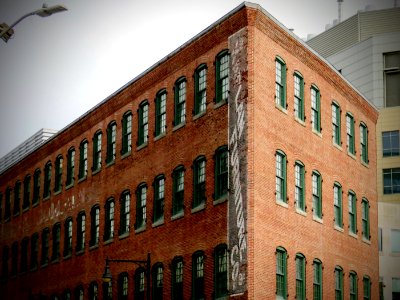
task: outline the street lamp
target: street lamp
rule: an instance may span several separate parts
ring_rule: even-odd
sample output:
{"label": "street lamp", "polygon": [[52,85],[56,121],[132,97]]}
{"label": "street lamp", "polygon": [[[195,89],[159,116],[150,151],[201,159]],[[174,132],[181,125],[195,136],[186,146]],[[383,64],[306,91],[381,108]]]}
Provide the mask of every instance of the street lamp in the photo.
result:
{"label": "street lamp", "polygon": [[145,268],[146,282],[147,296],[147,300],[150,300],[150,270],[151,264],[150,253],[148,253],[147,258],[147,260],[134,260],[116,259],[112,259],[106,258],[106,262],[104,274],[103,273],[102,279],[104,283],[110,283],[112,279],[112,275],[110,269],[109,263],[111,262],[124,263],[133,263],[141,267]]}
{"label": "street lamp", "polygon": [[67,10],[67,8],[61,5],[57,5],[49,7],[46,6],[48,5],[43,4],[42,8],[38,10],[28,13],[24,15],[16,21],[10,26],[9,26],[5,23],[0,24],[0,38],[1,38],[6,42],[10,39],[14,32],[13,28],[20,22],[24,19],[28,17],[33,15],[37,15],[41,17],[47,17],[53,14],[65,11]]}

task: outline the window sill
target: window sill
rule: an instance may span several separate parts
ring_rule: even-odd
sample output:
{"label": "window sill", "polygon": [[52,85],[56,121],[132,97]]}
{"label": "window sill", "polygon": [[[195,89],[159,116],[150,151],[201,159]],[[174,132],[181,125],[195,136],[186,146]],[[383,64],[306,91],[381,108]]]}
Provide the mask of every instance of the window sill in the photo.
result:
{"label": "window sill", "polygon": [[137,234],[145,231],[146,229],[146,225],[145,224],[140,227],[136,229],[135,230],[135,234]]}
{"label": "window sill", "polygon": [[183,210],[175,214],[171,217],[171,220],[176,220],[181,218],[184,217],[184,212]]}
{"label": "window sill", "polygon": [[339,145],[334,142],[331,144],[336,148],[341,151],[343,150],[342,146]]}
{"label": "window sill", "polygon": [[89,251],[95,250],[95,249],[99,248],[99,244],[97,242],[96,244],[89,247]]}
{"label": "window sill", "polygon": [[344,232],[344,229],[343,228],[338,226],[338,225],[335,224],[334,227],[334,229],[340,232]]}
{"label": "window sill", "polygon": [[288,113],[287,109],[283,107],[276,103],[275,104],[275,108],[282,112],[286,114],[288,114]]}
{"label": "window sill", "polygon": [[219,198],[214,200],[213,203],[215,205],[216,205],[226,202],[228,198],[227,195],[225,195]]}
{"label": "window sill", "polygon": [[86,175],[83,177],[78,179],[78,183],[79,183],[86,180],[87,179],[87,175]]}
{"label": "window sill", "polygon": [[369,245],[371,245],[371,241],[367,239],[364,237],[362,239],[363,242]]}
{"label": "window sill", "polygon": [[198,119],[205,115],[206,115],[206,110],[203,111],[198,113],[194,115],[192,121],[193,119],[193,121]]}
{"label": "window sill", "polygon": [[358,238],[357,234],[353,233],[354,232],[349,232],[349,236],[351,236],[353,238],[358,239]]}
{"label": "window sill", "polygon": [[48,262],[44,263],[43,262],[40,266],[40,268],[46,268],[48,266]]}
{"label": "window sill", "polygon": [[154,141],[157,141],[166,136],[166,132],[164,131],[165,132],[161,133],[154,138]]}
{"label": "window sill", "polygon": [[348,152],[347,151],[347,155],[353,159],[356,160],[356,158],[355,154]]}
{"label": "window sill", "polygon": [[306,127],[306,125],[305,121],[300,119],[296,116],[295,117],[295,121],[297,122],[304,127]]}
{"label": "window sill", "polygon": [[115,159],[113,159],[113,160],[107,163],[106,164],[106,168],[111,166],[115,164]]}
{"label": "window sill", "polygon": [[119,236],[119,240],[121,240],[129,237],[130,236],[130,232],[126,232],[120,235]]}
{"label": "window sill", "polygon": [[226,100],[222,100],[218,102],[215,102],[214,107],[214,109],[218,109],[218,108],[223,106],[229,102]]}
{"label": "window sill", "polygon": [[67,260],[72,258],[72,254],[70,252],[69,254],[64,256],[63,259],[63,260]]}
{"label": "window sill", "polygon": [[92,171],[92,176],[93,176],[97,174],[101,171],[101,168],[99,168],[97,169]]}
{"label": "window sill", "polygon": [[32,208],[33,208],[39,205],[39,201],[35,203],[32,203]]}
{"label": "window sill", "polygon": [[29,206],[25,208],[23,208],[22,213],[24,213],[28,211],[29,211]]}
{"label": "window sill", "polygon": [[121,160],[131,155],[132,154],[131,150],[130,150],[126,152],[121,155]]}
{"label": "window sill", "polygon": [[162,218],[158,220],[153,223],[152,226],[154,228],[160,226],[164,224],[164,218]]}
{"label": "window sill", "polygon": [[315,221],[321,224],[323,224],[323,219],[318,217],[318,216],[313,215],[313,221]]}
{"label": "window sill", "polygon": [[296,209],[296,213],[301,215],[305,217],[307,217],[307,212],[301,209],[297,208]]}
{"label": "window sill", "polygon": [[201,211],[205,209],[205,203],[203,203],[191,209],[191,213],[195,213]]}
{"label": "window sill", "polygon": [[112,243],[114,241],[113,238],[109,238],[103,242],[103,245],[107,245]]}
{"label": "window sill", "polygon": [[65,190],[67,190],[73,187],[74,186],[74,182],[71,183],[65,186]]}
{"label": "window sill", "polygon": [[361,161],[361,165],[362,165],[367,168],[369,168],[369,164],[365,162],[362,160]]}
{"label": "window sill", "polygon": [[61,193],[61,190],[59,190],[55,192],[54,195],[55,196]]}
{"label": "window sill", "polygon": [[321,138],[322,138],[322,133],[321,132],[316,130],[317,129],[312,128],[312,133],[313,133]]}
{"label": "window sill", "polygon": [[288,203],[284,202],[281,200],[276,200],[276,205],[277,203],[280,207],[281,206],[285,208],[288,208]]}
{"label": "window sill", "polygon": [[42,199],[42,201],[46,201],[50,199],[50,195],[47,196]]}
{"label": "window sill", "polygon": [[53,259],[52,258],[51,264],[56,264],[60,262],[60,258],[58,257]]}
{"label": "window sill", "polygon": [[173,127],[173,131],[175,131],[185,126],[186,125],[186,121],[183,122]]}
{"label": "window sill", "polygon": [[38,267],[36,266],[31,268],[30,269],[29,271],[31,272],[34,272],[38,270]]}
{"label": "window sill", "polygon": [[137,152],[138,151],[148,146],[148,141],[144,142],[146,143],[143,143],[136,148]]}
{"label": "window sill", "polygon": [[13,214],[13,218],[17,217],[21,214],[18,212]]}
{"label": "window sill", "polygon": [[84,251],[86,250],[82,249],[78,251],[76,251],[75,255],[78,256],[82,255],[86,252]]}

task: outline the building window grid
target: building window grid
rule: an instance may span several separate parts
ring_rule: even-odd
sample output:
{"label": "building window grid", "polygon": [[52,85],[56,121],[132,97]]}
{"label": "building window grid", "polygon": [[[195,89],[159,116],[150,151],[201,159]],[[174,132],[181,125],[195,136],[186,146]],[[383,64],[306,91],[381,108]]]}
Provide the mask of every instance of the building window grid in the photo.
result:
{"label": "building window grid", "polygon": [[205,295],[204,294],[204,257],[203,253],[195,253],[193,257],[193,282],[192,295],[192,299],[197,300],[199,300],[204,299]]}
{"label": "building window grid", "polygon": [[113,162],[115,160],[116,156],[116,126],[115,122],[113,122],[109,124],[107,128],[107,158],[106,162],[109,163]]}
{"label": "building window grid", "polygon": [[153,273],[153,298],[151,298],[155,300],[159,300],[163,299],[163,268],[161,264],[156,264],[158,265],[155,265]]}
{"label": "building window grid", "polygon": [[383,169],[383,190],[384,194],[395,194],[400,193],[400,168],[392,168],[390,169]]}
{"label": "building window grid", "polygon": [[277,105],[285,109],[286,109],[286,67],[285,63],[281,60],[277,58],[275,61],[275,65],[276,71],[275,97],[276,105]]}
{"label": "building window grid", "polygon": [[350,300],[357,300],[358,298],[357,280],[357,274],[353,272],[350,272],[349,284],[350,296]]}
{"label": "building window grid", "polygon": [[104,240],[107,241],[113,238],[114,236],[114,218],[115,204],[113,199],[111,199],[107,201],[105,208],[105,225],[104,236]]}
{"label": "building window grid", "polygon": [[369,160],[368,155],[368,130],[365,124],[360,124],[360,142],[361,158],[362,162],[368,164]]}
{"label": "building window grid", "polygon": [[60,157],[57,157],[55,167],[55,184],[54,191],[57,192],[61,191],[62,185],[62,180],[63,164],[63,160],[62,156],[58,156]]}
{"label": "building window grid", "polygon": [[[22,208],[24,209],[28,209],[30,205],[31,186],[31,176],[29,175],[27,175],[24,180],[24,188],[23,201]],[[1,203],[0,205],[0,211],[1,209]],[[1,201],[3,199],[0,199],[0,203]],[[1,221],[1,216],[0,219]],[[0,212],[1,214],[1,210]]]}
{"label": "building window grid", "polygon": [[[365,276],[363,279],[363,299],[366,300],[370,300],[371,298],[371,282],[369,277]],[[393,299],[395,299],[394,296]]]}
{"label": "building window grid", "polygon": [[229,94],[229,55],[226,50],[224,52],[220,54],[217,58],[216,79],[216,103],[223,103],[227,102]]}
{"label": "building window grid", "polygon": [[181,258],[173,260],[172,273],[172,299],[176,300],[180,300],[183,299],[183,262]]}
{"label": "building window grid", "polygon": [[140,268],[135,272],[135,299],[142,300],[146,299],[145,298],[145,273],[144,269]]}
{"label": "building window grid", "polygon": [[133,113],[129,112],[123,116],[122,123],[122,149],[121,154],[125,154],[131,151],[132,139],[132,114]]}
{"label": "building window grid", "polygon": [[295,167],[295,197],[296,207],[302,211],[305,211],[305,197],[304,193],[305,189],[305,170],[304,165],[298,162],[296,162]]}
{"label": "building window grid", "polygon": [[296,255],[296,299],[305,300],[306,298],[306,291],[305,272],[305,259],[303,255]]}
{"label": "building window grid", "polygon": [[140,105],[139,110],[139,118],[138,123],[139,121],[138,131],[139,129],[138,136],[138,146],[145,144],[148,142],[148,116],[149,104],[146,102]]}
{"label": "building window grid", "polygon": [[350,191],[349,190],[348,197],[348,201],[349,221],[349,230],[351,233],[356,234],[357,232],[357,217],[356,200],[356,196],[354,192]]}
{"label": "building window grid", "polygon": [[370,233],[369,214],[369,203],[367,199],[363,198],[362,201],[362,232],[363,238],[369,240],[370,238]]}
{"label": "building window grid", "polygon": [[347,142],[348,152],[353,155],[355,154],[355,150],[354,131],[354,118],[350,114],[346,114],[346,128]]}
{"label": "building window grid", "polygon": [[130,210],[131,196],[128,190],[127,192],[122,193],[121,199],[120,212],[121,210],[120,217],[120,230],[119,232],[121,235],[129,232],[130,230]]}
{"label": "building window grid", "polygon": [[390,131],[382,132],[382,139],[383,157],[398,156],[400,155],[400,133],[399,129],[394,131]]}
{"label": "building window grid", "polygon": [[226,146],[219,148],[216,153],[215,160],[215,195],[215,199],[219,199],[223,197],[227,194],[228,190],[228,151]]}
{"label": "building window grid", "polygon": [[183,77],[183,79],[178,80],[175,85],[175,109],[174,122],[174,126],[177,126],[181,124],[185,123],[186,113],[186,81]]}
{"label": "building window grid", "polygon": [[276,254],[276,294],[279,298],[277,299],[287,299],[287,266],[286,268],[287,260],[287,255],[286,250],[279,248],[278,247]]}
{"label": "building window grid", "polygon": [[322,300],[322,263],[318,260],[314,260],[313,267],[314,272],[313,281],[313,300]]}
{"label": "building window grid", "polygon": [[163,220],[164,216],[164,202],[165,182],[165,178],[162,176],[155,179],[155,185],[154,194],[155,192],[154,199],[154,207],[153,222],[160,221],[158,220]]}
{"label": "building window grid", "polygon": [[280,152],[277,152],[276,155],[276,200],[281,201],[286,203],[287,202],[286,193],[286,155]]}
{"label": "building window grid", "polygon": [[67,186],[72,185],[74,181],[75,163],[75,151],[74,149],[70,149],[68,152],[67,157],[67,177],[66,184]]}
{"label": "building window grid", "polygon": [[205,157],[201,157],[196,160],[194,164],[194,175],[193,204],[193,208],[197,207],[205,203],[206,197],[206,186],[205,182],[206,178],[205,173],[206,162],[204,158]]}
{"label": "building window grid", "polygon": [[66,257],[72,254],[72,238],[73,230],[72,218],[68,218],[65,223],[64,234],[64,257]]}
{"label": "building window grid", "polygon": [[77,246],[76,248],[77,252],[82,251],[83,251],[85,246],[85,242],[86,222],[86,215],[82,212],[78,214],[77,225]]}
{"label": "building window grid", "polygon": [[343,300],[343,271],[341,268],[337,267],[335,269],[335,300]]}
{"label": "building window grid", "polygon": [[146,220],[146,215],[147,211],[146,207],[147,201],[147,186],[143,184],[144,185],[139,186],[137,193],[137,201],[136,222],[136,227],[137,229],[141,228],[145,226]]}
{"label": "building window grid", "polygon": [[319,91],[315,86],[311,87],[311,120],[313,131],[314,129],[317,133],[321,132],[321,124],[320,126],[321,121],[320,102],[320,93]]}
{"label": "building window grid", "polygon": [[195,76],[195,101],[194,114],[196,115],[201,113],[205,111],[206,109],[206,103],[207,95],[206,97],[207,76],[207,70],[206,66],[202,66],[196,71]]}
{"label": "building window grid", "polygon": [[183,212],[184,206],[184,171],[183,167],[179,167],[173,171],[173,204],[172,215],[175,215],[180,213]]}
{"label": "building window grid", "polygon": [[332,103],[332,133],[333,143],[339,146],[341,146],[341,119],[340,108],[336,103]]}
{"label": "building window grid", "polygon": [[228,278],[227,277],[227,248],[224,244],[223,246],[218,246],[215,252],[216,252],[215,263],[216,263],[215,272],[216,279],[215,280],[215,293],[217,297],[223,297],[227,295],[228,294],[227,283]]}
{"label": "building window grid", "polygon": [[94,246],[98,245],[99,241],[100,225],[100,210],[98,206],[96,206],[92,208],[91,213],[91,233],[90,246]]}
{"label": "building window grid", "polygon": [[306,120],[305,119],[304,114],[304,80],[299,74],[295,73],[294,76],[294,105],[295,117],[302,121]]}
{"label": "building window grid", "polygon": [[334,218],[335,226],[340,227],[338,228],[343,228],[342,208],[342,187],[338,184],[335,183],[334,188]]}
{"label": "building window grid", "polygon": [[88,167],[87,163],[88,155],[87,151],[88,149],[88,143],[87,141],[83,141],[80,145],[80,149],[79,166],[79,179],[82,179],[86,177],[87,175],[87,171]]}
{"label": "building window grid", "polygon": [[93,139],[93,166],[92,171],[94,172],[100,170],[101,166],[101,162],[102,142],[102,132],[97,132],[99,133],[96,133]]}
{"label": "building window grid", "polygon": [[155,136],[158,136],[166,132],[166,93],[164,90],[163,92],[159,92],[156,97],[156,107],[155,132]]}

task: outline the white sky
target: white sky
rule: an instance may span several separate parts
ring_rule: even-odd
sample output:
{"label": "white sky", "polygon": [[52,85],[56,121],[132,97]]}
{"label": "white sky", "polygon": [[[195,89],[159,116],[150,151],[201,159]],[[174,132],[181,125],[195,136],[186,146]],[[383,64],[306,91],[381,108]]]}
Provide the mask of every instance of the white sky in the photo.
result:
{"label": "white sky", "polygon": [[[62,129],[125,84],[240,4],[242,0],[61,0],[50,0],[46,2],[49,6],[57,4],[66,5],[68,11],[45,18],[32,16],[24,20],[14,28],[14,36],[7,44],[0,40],[0,158],[42,128]],[[337,17],[337,0],[259,0],[251,2],[258,3],[285,26],[294,29],[294,33],[304,39],[310,33],[320,33],[325,29],[325,25]],[[40,8],[44,2],[36,0],[0,0],[0,23],[6,22],[9,26],[24,14]],[[394,0],[344,0],[342,7],[342,20],[347,19],[368,5],[375,9],[393,7]]]}

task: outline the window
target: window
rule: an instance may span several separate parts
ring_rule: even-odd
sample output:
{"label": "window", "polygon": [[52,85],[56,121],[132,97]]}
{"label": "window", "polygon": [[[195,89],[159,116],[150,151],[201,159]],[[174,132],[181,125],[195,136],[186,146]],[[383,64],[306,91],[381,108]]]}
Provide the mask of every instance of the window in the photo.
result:
{"label": "window", "polygon": [[167,92],[166,94],[165,88],[157,93],[155,101],[156,110],[155,117],[155,135],[156,137],[161,135],[165,133],[166,129],[166,98]]}
{"label": "window", "polygon": [[15,183],[14,190],[14,198],[13,215],[15,216],[19,215],[20,211],[20,207],[21,203],[20,199],[21,195],[21,183],[22,182],[18,181]]}
{"label": "window", "polygon": [[129,111],[123,115],[122,122],[122,147],[121,154],[123,155],[131,151],[132,139],[132,113]]}
{"label": "window", "polygon": [[182,257],[176,257],[172,262],[172,299],[177,300],[183,300],[183,262]]}
{"label": "window", "polygon": [[357,281],[357,275],[354,271],[350,271],[349,278],[350,300],[357,300],[358,298]]}
{"label": "window", "polygon": [[71,217],[67,218],[64,224],[64,251],[63,256],[66,257],[70,256],[72,253],[72,229],[73,222]]}
{"label": "window", "polygon": [[334,275],[335,273],[335,300],[343,300],[343,270],[341,267],[337,266],[336,265]]}
{"label": "window", "polygon": [[38,233],[34,233],[31,237],[31,241],[30,264],[30,269],[33,270],[37,269],[38,265],[39,246],[39,235]]}
{"label": "window", "polygon": [[215,198],[216,200],[226,196],[228,192],[228,150],[227,146],[221,146],[216,150],[215,159]]}
{"label": "window", "polygon": [[348,201],[349,221],[349,232],[353,234],[356,234],[357,232],[357,215],[356,210],[357,212],[356,201],[356,196],[354,192],[353,191],[349,191],[348,196]]}
{"label": "window", "polygon": [[400,193],[400,168],[393,168],[391,169],[383,169],[383,176],[384,194],[391,194]]}
{"label": "window", "polygon": [[22,206],[23,210],[28,209],[30,205],[30,201],[31,185],[30,187],[31,180],[31,176],[29,175],[27,175],[24,180],[24,187],[23,202]]}
{"label": "window", "polygon": [[64,291],[62,297],[63,300],[70,300],[71,298],[71,294],[70,289],[69,291],[68,289]]}
{"label": "window", "polygon": [[363,198],[362,201],[362,234],[364,239],[370,240],[370,234],[369,215],[369,203],[367,199]]}
{"label": "window", "polygon": [[287,253],[285,249],[280,247],[278,247],[276,251],[276,291],[277,299],[287,299]]}
{"label": "window", "polygon": [[41,250],[41,266],[44,266],[48,264],[49,250],[49,238],[50,232],[48,228],[46,228],[42,231]]}
{"label": "window", "polygon": [[[364,276],[363,279],[363,298],[365,300],[367,300],[371,299],[371,285],[370,278],[368,276]],[[396,297],[392,297],[393,299],[397,299]],[[393,289],[393,284],[392,287]]]}
{"label": "window", "polygon": [[348,113],[346,115],[346,127],[347,143],[347,147],[348,153],[352,154],[353,156],[355,153],[354,132],[354,120],[353,116]]}
{"label": "window", "polygon": [[120,209],[120,235],[127,233],[129,233],[130,229],[130,200],[131,196],[129,191],[124,191],[121,196]]}
{"label": "window", "polygon": [[119,275],[118,282],[118,299],[124,300],[128,299],[128,273],[124,272]]}
{"label": "window", "polygon": [[217,55],[216,62],[216,103],[226,103],[228,99],[229,91],[229,57],[228,50],[224,50]]}
{"label": "window", "polygon": [[164,201],[165,183],[165,179],[164,175],[161,175],[157,176],[154,182],[154,207],[153,218],[153,222],[162,221],[164,218]]}
{"label": "window", "polygon": [[91,224],[90,239],[89,244],[90,246],[94,246],[98,245],[99,241],[100,217],[100,209],[98,205],[95,205],[91,210]]}
{"label": "window", "polygon": [[78,215],[77,220],[77,232],[76,251],[79,252],[84,250],[85,245],[85,241],[86,221],[86,216],[84,212],[80,212]]}
{"label": "window", "polygon": [[173,172],[173,201],[172,214],[173,216],[178,214],[183,213],[184,203],[184,171],[185,171],[183,166],[178,166]]}
{"label": "window", "polygon": [[306,300],[306,288],[305,263],[305,259],[304,255],[300,254],[298,254],[297,253],[295,263],[296,261],[296,299]]}
{"label": "window", "polygon": [[38,204],[40,196],[40,176],[41,172],[40,169],[36,169],[34,173],[33,186],[33,195],[32,204],[33,206]]}
{"label": "window", "polygon": [[102,143],[102,133],[103,132],[99,131],[97,132],[96,132],[93,138],[93,161],[92,172],[95,172],[101,169],[101,165],[102,157],[101,159]]}
{"label": "window", "polygon": [[163,298],[163,267],[161,263],[156,263],[153,267],[153,275],[152,273],[153,283],[152,285],[153,291],[152,299],[155,300],[162,300]]}
{"label": "window", "polygon": [[368,130],[365,124],[363,123],[361,123],[359,129],[360,127],[360,140],[361,158],[362,162],[366,163],[366,165],[369,161],[368,156]]}
{"label": "window", "polygon": [[275,156],[276,158],[276,199],[277,201],[281,201],[287,203],[286,190],[286,156],[283,152],[279,151],[277,151]]}
{"label": "window", "polygon": [[197,115],[206,111],[206,104],[207,96],[206,98],[207,76],[207,67],[204,63],[197,68],[197,69],[194,76],[195,80],[195,84],[194,115]]}
{"label": "window", "polygon": [[2,257],[2,261],[1,278],[5,281],[6,281],[8,277],[9,273],[8,267],[9,263],[9,248],[10,247],[6,246],[3,248]]}
{"label": "window", "polygon": [[49,162],[45,165],[44,174],[44,189],[43,198],[46,198],[50,196],[51,177],[51,171],[52,167],[51,162]]}
{"label": "window", "polygon": [[400,82],[400,51],[395,52],[384,53],[384,80],[386,107],[400,106],[400,87],[398,83]]}
{"label": "window", "polygon": [[382,132],[382,140],[383,156],[386,157],[395,156],[399,156],[400,154],[400,145],[399,130],[394,130],[396,131],[392,131]]}
{"label": "window", "polygon": [[14,277],[17,275],[18,271],[18,252],[19,248],[18,246],[18,242],[14,242],[11,247],[11,276]]}
{"label": "window", "polygon": [[115,121],[114,121],[110,123],[107,128],[107,147],[106,162],[107,164],[112,162],[115,160],[116,156],[116,125]]}
{"label": "window", "polygon": [[305,120],[304,113],[304,82],[303,78],[300,74],[296,72],[294,75],[294,107],[295,117],[300,120],[303,121]]}
{"label": "window", "polygon": [[21,245],[21,256],[20,269],[21,273],[29,271],[28,270],[28,255],[29,239],[30,238],[26,237],[22,240]]}
{"label": "window", "polygon": [[110,198],[112,199],[107,200],[106,204],[105,205],[105,215],[104,240],[107,241],[111,239],[113,239],[114,233],[114,207],[115,209],[114,199]]}
{"label": "window", "polygon": [[137,145],[140,146],[147,143],[148,141],[148,121],[149,105],[147,101],[147,100],[140,104],[138,112],[138,141]]}
{"label": "window", "polygon": [[7,187],[5,195],[5,207],[4,218],[6,222],[10,219],[11,215],[11,187]]}
{"label": "window", "polygon": [[313,300],[322,300],[322,264],[320,260],[316,259],[313,262]]}
{"label": "window", "polygon": [[332,103],[332,133],[333,143],[339,146],[341,146],[341,111],[339,105],[335,103]]}
{"label": "window", "polygon": [[145,184],[140,184],[137,190],[136,209],[136,229],[137,229],[145,227],[146,221],[146,214],[147,194],[147,185]]}
{"label": "window", "polygon": [[321,130],[321,126],[320,97],[320,93],[318,89],[314,86],[312,86],[311,89],[311,117],[312,129],[320,134]]}
{"label": "window", "polygon": [[181,124],[185,123],[186,109],[186,80],[183,76],[182,78],[178,79],[174,86],[175,96],[174,126],[177,126]]}
{"label": "window", "polygon": [[62,168],[63,160],[62,156],[58,156],[56,159],[55,168],[55,184],[54,191],[57,192],[61,191],[62,183]]}
{"label": "window", "polygon": [[67,175],[66,186],[69,186],[73,184],[74,182],[75,164],[75,150],[76,149],[72,148],[68,150],[67,159]]}
{"label": "window", "polygon": [[205,168],[206,164],[206,161],[204,156],[200,156],[194,161],[193,170],[193,177],[194,181],[193,192],[193,201],[192,208],[195,208],[205,204],[206,198],[206,182],[205,184],[206,176]]}
{"label": "window", "polygon": [[89,286],[89,300],[97,300],[98,298],[98,286],[96,282],[91,282]]}
{"label": "window", "polygon": [[304,166],[301,162],[297,161],[295,164],[295,198],[296,208],[302,211],[305,211],[305,181],[304,177],[305,175],[305,170]]}
{"label": "window", "polygon": [[335,182],[333,190],[334,194],[334,221],[335,226],[340,227],[338,228],[343,228],[342,207],[342,188],[340,184]]}
{"label": "window", "polygon": [[383,249],[383,232],[381,227],[378,227],[378,250],[381,252]]}
{"label": "window", "polygon": [[84,298],[84,291],[83,287],[80,286],[76,288],[75,291],[75,299],[78,300],[83,300]]}
{"label": "window", "polygon": [[198,300],[205,299],[204,288],[204,252],[200,251],[197,251],[193,254],[192,259],[192,299],[194,300]]}
{"label": "window", "polygon": [[392,298],[393,300],[397,300],[400,299],[400,278],[392,278]]}
{"label": "window", "polygon": [[317,171],[313,171],[312,176],[312,183],[313,203],[313,216],[322,219],[322,181],[321,176]]}
{"label": "window", "polygon": [[[112,300],[112,281],[108,282],[103,282],[102,286],[103,292],[103,300]],[[118,296],[120,296],[119,294]]]}
{"label": "window", "polygon": [[145,298],[145,272],[144,268],[138,268],[135,272],[135,300],[137,299],[140,300],[144,300]]}
{"label": "window", "polygon": [[87,161],[88,157],[87,156],[88,146],[88,142],[85,140],[81,142],[80,147],[79,167],[79,173],[78,175],[79,179],[82,179],[86,177],[87,175],[87,167],[88,169]]}
{"label": "window", "polygon": [[60,248],[61,230],[61,225],[60,223],[56,223],[53,227],[52,232],[52,261],[56,261],[59,259],[60,255]]}
{"label": "window", "polygon": [[395,253],[399,253],[400,251],[400,230],[398,229],[391,229],[391,244],[392,252]]}
{"label": "window", "polygon": [[276,90],[275,97],[276,105],[277,105],[285,109],[286,109],[286,65],[284,61],[280,58],[276,57],[275,63],[276,71]]}
{"label": "window", "polygon": [[228,274],[227,272],[228,266],[227,245],[220,245],[216,247],[215,251],[214,266],[215,268],[214,289],[216,297],[224,297],[228,295],[228,288],[227,284],[228,280]]}

